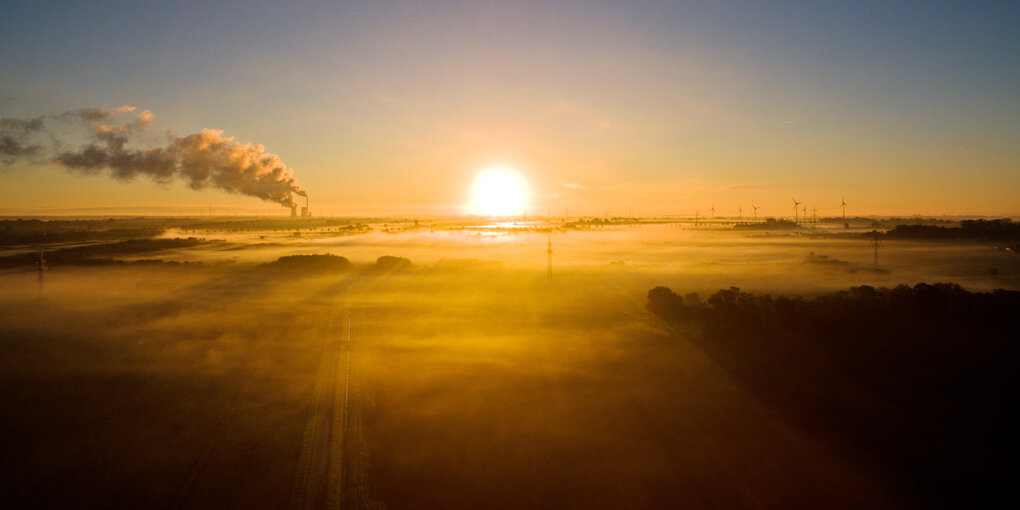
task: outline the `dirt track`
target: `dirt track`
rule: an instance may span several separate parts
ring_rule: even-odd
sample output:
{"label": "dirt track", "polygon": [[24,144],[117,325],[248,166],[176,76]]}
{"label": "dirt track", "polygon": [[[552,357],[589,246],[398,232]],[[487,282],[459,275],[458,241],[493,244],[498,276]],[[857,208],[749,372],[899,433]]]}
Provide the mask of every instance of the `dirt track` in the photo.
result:
{"label": "dirt track", "polygon": [[325,344],[325,349],[317,378],[315,407],[308,419],[292,495],[290,508],[294,510],[339,509],[342,498],[343,466],[343,445],[349,395],[350,341],[351,330],[349,310],[332,314],[331,322],[337,321],[336,315],[341,314],[342,327],[337,328],[329,327]]}

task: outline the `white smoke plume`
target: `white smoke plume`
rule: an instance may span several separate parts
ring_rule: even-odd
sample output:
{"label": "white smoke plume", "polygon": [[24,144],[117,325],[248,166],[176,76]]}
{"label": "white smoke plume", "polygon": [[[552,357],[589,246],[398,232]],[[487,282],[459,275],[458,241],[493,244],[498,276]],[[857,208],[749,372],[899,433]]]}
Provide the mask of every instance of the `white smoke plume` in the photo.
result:
{"label": "white smoke plume", "polygon": [[293,195],[307,196],[297,183],[290,168],[275,154],[266,152],[264,146],[238,142],[232,137],[224,136],[223,130],[207,129],[181,137],[168,133],[165,145],[151,146],[144,135],[154,116],[146,109],[127,122],[118,119],[136,109],[132,106],[121,106],[111,111],[98,107],[80,109],[55,115],[25,119],[0,118],[0,167],[8,167],[20,163],[53,163],[73,172],[96,174],[106,171],[115,179],[128,180],[144,175],[163,185],[180,179],[193,189],[214,188],[255,197],[289,207],[294,205]]}

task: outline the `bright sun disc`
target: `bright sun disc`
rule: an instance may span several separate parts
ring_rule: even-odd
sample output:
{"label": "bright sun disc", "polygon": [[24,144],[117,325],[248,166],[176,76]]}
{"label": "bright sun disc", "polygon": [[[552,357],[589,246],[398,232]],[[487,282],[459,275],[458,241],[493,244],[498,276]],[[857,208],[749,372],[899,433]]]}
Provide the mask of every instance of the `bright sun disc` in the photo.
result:
{"label": "bright sun disc", "polygon": [[509,216],[523,214],[527,200],[527,188],[523,179],[518,173],[503,167],[495,167],[484,170],[478,175],[472,188],[472,200],[470,208],[474,214],[492,216]]}

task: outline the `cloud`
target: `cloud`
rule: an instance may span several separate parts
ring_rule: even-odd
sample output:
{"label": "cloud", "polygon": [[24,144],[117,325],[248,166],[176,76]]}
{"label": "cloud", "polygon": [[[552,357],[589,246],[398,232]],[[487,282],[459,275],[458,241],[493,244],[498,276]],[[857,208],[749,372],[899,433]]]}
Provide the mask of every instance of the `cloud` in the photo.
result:
{"label": "cloud", "polygon": [[40,136],[43,132],[44,126],[44,117],[38,117],[29,119],[12,119],[8,118],[0,119],[0,164],[9,165],[19,160],[31,160],[37,157],[44,149]]}
{"label": "cloud", "polygon": [[155,116],[148,110],[143,110],[136,118],[136,123],[140,126],[146,126],[151,123]]}
{"label": "cloud", "polygon": [[[133,122],[118,122],[116,117],[120,114],[134,111],[135,107],[123,106],[110,111],[97,107],[84,108],[52,116],[27,119],[0,119],[0,163],[6,166],[21,162],[52,162],[72,172],[91,174],[107,172],[113,179],[128,180],[143,176],[164,184],[180,180],[193,189],[215,188],[289,206],[294,205],[293,195],[306,196],[294,178],[291,169],[275,154],[266,151],[263,145],[239,142],[219,130],[207,129],[181,137],[169,135],[167,143],[161,146],[142,146],[141,135],[155,117],[148,109],[139,113]],[[69,149],[63,149],[76,139],[63,128],[75,128],[84,134],[85,144]]]}

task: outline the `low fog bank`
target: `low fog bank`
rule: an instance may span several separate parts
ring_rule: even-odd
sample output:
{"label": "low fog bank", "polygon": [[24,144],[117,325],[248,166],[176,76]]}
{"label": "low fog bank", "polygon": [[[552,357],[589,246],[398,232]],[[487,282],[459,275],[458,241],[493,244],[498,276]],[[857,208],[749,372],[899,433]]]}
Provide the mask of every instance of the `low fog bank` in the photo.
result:
{"label": "low fog bank", "polygon": [[280,265],[58,267],[47,273],[41,297],[32,272],[7,272],[0,279],[0,331],[0,448],[7,501],[20,507],[73,506],[80,508],[196,507],[281,508],[293,501],[326,354],[346,333],[345,310],[351,311],[351,427],[342,461],[350,477],[344,499],[399,508],[518,508],[525,506],[672,508],[676,506],[817,505],[836,494],[849,507],[886,505],[887,496],[816,441],[797,434],[746,393],[697,349],[678,343],[648,318],[632,275],[598,270],[562,271],[550,282],[544,273],[465,260],[428,266],[393,257],[351,267],[339,257],[292,258]]}
{"label": "low fog bank", "polygon": [[38,297],[33,273],[8,273],[2,277],[0,332],[0,453],[4,499],[12,507],[141,508],[215,507],[278,508],[287,506],[312,385],[335,297],[332,289],[328,298],[283,280],[252,279],[246,271],[199,267],[175,268],[122,266],[57,268],[47,273],[42,295]]}
{"label": "low fog bank", "polygon": [[894,500],[841,461],[826,446],[800,435],[749,396],[694,346],[676,342],[667,331],[647,319],[642,295],[630,293],[630,279],[605,272],[571,271],[549,280],[524,269],[475,268],[395,273],[374,282],[356,297],[356,314],[364,328],[355,337],[352,357],[357,358],[366,393],[362,416],[367,458],[367,484],[373,498],[395,508],[646,508],[771,506],[776,507],[886,507]]}
{"label": "low fog bank", "polygon": [[[367,266],[383,255],[403,256],[424,267],[469,259],[516,269],[545,270],[548,244],[552,245],[553,274],[577,270],[687,277],[704,293],[733,285],[758,291],[825,292],[858,284],[887,285],[949,280],[973,289],[1020,288],[1020,263],[1014,245],[1020,241],[1017,225],[1007,220],[928,223],[892,226],[880,236],[876,259],[874,236],[855,226],[851,234],[803,225],[794,230],[739,231],[722,224],[697,226],[685,222],[605,221],[592,228],[576,229],[557,223],[536,222],[480,224],[456,224],[435,219],[416,221],[397,218],[141,218],[77,221],[3,221],[0,232],[13,240],[0,251],[0,267],[32,269],[41,252],[48,265],[139,263],[265,264],[290,255],[333,254]],[[140,234],[151,230],[159,235]]]}
{"label": "low fog bank", "polygon": [[[347,507],[438,508],[884,507],[902,505],[900,492],[889,488],[881,468],[846,453],[850,439],[810,423],[812,394],[788,391],[808,407],[790,406],[772,396],[787,393],[785,385],[748,384],[748,372],[731,361],[745,351],[729,337],[681,335],[645,309],[647,290],[662,285],[707,296],[732,286],[761,293],[814,296],[865,284],[878,288],[929,281],[956,281],[969,290],[1018,289],[1020,265],[1013,254],[986,244],[882,240],[876,269],[872,241],[780,233],[696,230],[672,224],[607,226],[589,230],[526,231],[438,228],[410,224],[353,232],[272,230],[167,232],[150,238],[77,240],[6,247],[0,277],[0,448],[3,492],[16,507],[203,507],[281,508],[293,503],[328,361],[351,330],[350,415],[343,460]],[[772,377],[770,368],[755,368],[750,377]],[[40,272],[35,264],[40,250],[48,265]],[[764,356],[762,363],[785,367],[776,358]],[[869,385],[852,395],[870,396]]]}

